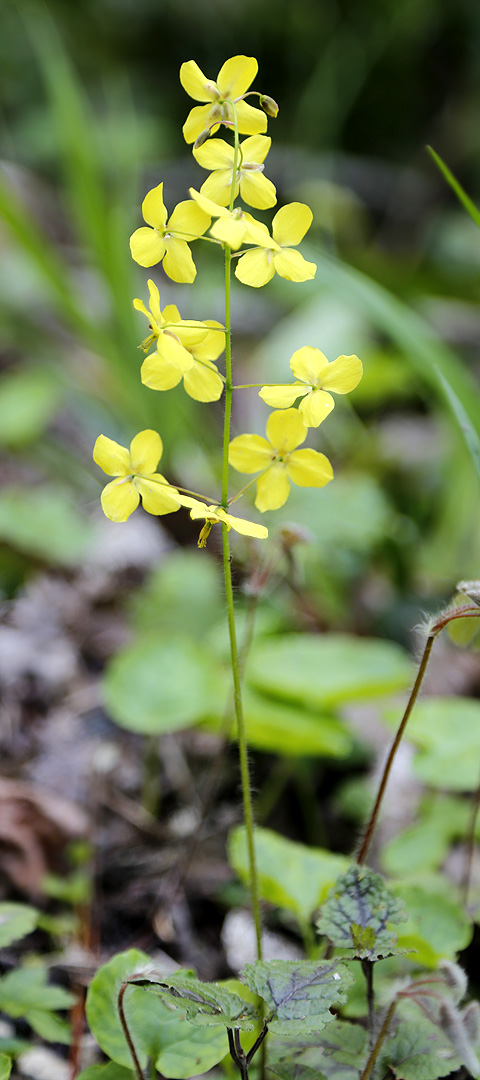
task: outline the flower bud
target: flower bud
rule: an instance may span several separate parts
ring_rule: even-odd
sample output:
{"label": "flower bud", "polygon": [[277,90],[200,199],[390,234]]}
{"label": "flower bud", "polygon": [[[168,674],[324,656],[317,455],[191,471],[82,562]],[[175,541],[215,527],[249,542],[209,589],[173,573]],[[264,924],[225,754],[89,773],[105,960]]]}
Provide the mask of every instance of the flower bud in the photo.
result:
{"label": "flower bud", "polygon": [[271,97],[266,95],[260,95],[260,99],[259,102],[261,107],[269,117],[276,118],[278,114],[279,107],[275,100]]}
{"label": "flower bud", "polygon": [[461,1001],[467,990],[468,983],[466,974],[462,968],[457,964],[447,959],[443,959],[438,966],[444,981],[450,989],[456,1002]]}
{"label": "flower bud", "polygon": [[206,547],[208,538],[211,532],[213,526],[213,522],[207,520],[200,533],[198,541],[198,547],[202,548]]}
{"label": "flower bud", "polygon": [[474,581],[462,581],[457,584],[457,590],[465,595],[474,605],[480,606],[480,583],[479,579]]}
{"label": "flower bud", "polygon": [[202,146],[208,139],[210,135],[210,128],[206,128],[208,129],[204,129],[196,139],[194,143],[194,148],[198,148]]}
{"label": "flower bud", "polygon": [[480,1040],[480,1006],[478,1001],[471,1001],[461,1013],[461,1020],[469,1040],[473,1046],[477,1046]]}

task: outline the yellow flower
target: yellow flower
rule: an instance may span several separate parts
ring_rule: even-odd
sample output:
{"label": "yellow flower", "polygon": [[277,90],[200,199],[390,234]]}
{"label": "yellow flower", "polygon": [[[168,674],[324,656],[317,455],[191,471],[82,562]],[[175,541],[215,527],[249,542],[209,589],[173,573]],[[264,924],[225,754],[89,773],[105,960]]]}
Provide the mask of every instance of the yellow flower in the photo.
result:
{"label": "yellow flower", "polygon": [[300,253],[292,248],[300,243],[310,226],[313,218],[312,212],[307,205],[296,202],[282,207],[275,215],[272,225],[273,239],[264,225],[263,234],[259,247],[240,256],[235,272],[237,278],[244,283],[256,288],[261,287],[271,280],[275,273],[288,280],[299,282],[314,278],[316,271],[316,264],[307,262]]}
{"label": "yellow flower", "polygon": [[[142,364],[141,377],[143,384],[155,390],[167,390],[175,386],[183,379],[186,392],[194,399],[203,402],[217,401],[223,392],[224,381],[220,375],[214,362],[225,349],[225,330],[219,322],[209,320],[203,323],[206,333],[202,341],[184,345],[184,349],[189,353],[193,361],[191,366],[186,370],[181,369],[156,353],[150,354]],[[174,326],[181,323],[180,315],[175,305],[168,305],[163,312],[163,317]]]}
{"label": "yellow flower", "polygon": [[269,236],[268,231],[264,225],[238,207],[231,211],[225,207],[214,202],[190,187],[189,192],[193,200],[212,217],[218,218],[210,230],[210,235],[237,250],[243,243],[256,244],[263,244],[265,235]]}
{"label": "yellow flower", "polygon": [[305,424],[309,427],[317,427],[333,409],[335,402],[329,391],[340,394],[346,394],[357,386],[363,373],[362,363],[356,355],[341,355],[331,363],[319,349],[307,346],[295,351],[289,363],[293,373],[299,381],[292,384],[279,384],[275,386],[263,386],[258,395],[269,405],[275,408],[288,408],[302,395],[302,400],[299,405],[299,410]]}
{"label": "yellow flower", "polygon": [[163,476],[155,471],[162,455],[163,445],[160,437],[155,431],[147,429],[136,435],[132,441],[129,450],[104,435],[100,435],[96,441],[93,453],[94,460],[108,475],[117,477],[102,490],[101,502],[104,513],[111,520],[117,522],[125,522],[138,506],[141,495],[144,509],[150,514],[161,515],[175,511],[179,508],[181,498],[175,488],[169,485]]}
{"label": "yellow flower", "polygon": [[[272,182],[263,175],[263,163],[272,143],[268,136],[258,135],[246,139],[240,144],[238,162],[236,173],[234,199],[240,194],[242,200],[255,208],[264,209],[274,206],[276,202],[276,191]],[[234,148],[221,139],[213,139],[192,152],[197,161],[203,168],[214,170],[203,184],[200,190],[202,194],[222,206],[228,206],[230,201],[233,178]]]}
{"label": "yellow flower", "polygon": [[200,534],[198,545],[200,547],[205,546],[213,524],[225,524],[228,530],[233,529],[240,534],[266,540],[269,531],[266,527],[228,513],[222,506],[207,505],[193,498],[183,497],[182,504],[190,508],[190,517],[195,520],[204,518],[206,523]]}
{"label": "yellow flower", "polygon": [[284,505],[290,492],[290,481],[302,487],[322,487],[333,478],[333,468],[325,455],[312,449],[295,449],[305,441],[307,429],[297,409],[290,408],[284,411],[276,411],[270,414],[266,427],[267,439],[254,434],[241,435],[231,441],[229,451],[229,463],[239,472],[252,473],[262,470],[262,475],[258,477],[255,504],[261,512],[277,509]]}
{"label": "yellow flower", "polygon": [[216,132],[221,124],[230,129],[234,129],[234,111],[231,104],[235,103],[239,133],[245,134],[257,134],[265,131],[267,127],[267,119],[264,112],[251,106],[241,99],[257,74],[258,64],[255,58],[242,55],[237,55],[224,62],[215,82],[207,79],[195,61],[191,60],[182,64],[180,71],[180,81],[186,91],[194,100],[207,103],[191,110],[183,127],[184,138],[187,143],[192,143],[205,131]]}
{"label": "yellow flower", "polygon": [[210,226],[210,217],[198,206],[189,200],[178,203],[167,222],[168,215],[163,200],[163,182],[147,193],[142,205],[143,217],[149,227],[141,227],[134,232],[130,239],[130,247],[132,256],[141,266],[148,267],[162,261],[164,270],[173,281],[182,283],[195,281],[196,269],[188,243],[201,237]]}
{"label": "yellow flower", "polygon": [[149,320],[149,326],[152,332],[143,342],[140,347],[146,353],[155,341],[159,357],[166,363],[180,372],[180,376],[193,366],[193,357],[187,348],[203,341],[209,332],[207,326],[203,323],[166,317],[169,312],[178,315],[177,309],[170,307],[161,312],[159,290],[153,281],[149,278],[148,283],[150,298],[150,310],[138,297],[132,302],[135,309],[142,312]]}

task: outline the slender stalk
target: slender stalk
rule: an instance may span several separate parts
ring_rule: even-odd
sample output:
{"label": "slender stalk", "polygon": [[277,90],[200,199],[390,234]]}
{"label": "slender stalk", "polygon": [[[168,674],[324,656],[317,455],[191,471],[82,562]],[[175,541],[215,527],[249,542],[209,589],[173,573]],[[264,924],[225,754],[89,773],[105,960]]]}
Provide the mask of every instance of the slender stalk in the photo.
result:
{"label": "slender stalk", "polygon": [[474,851],[475,849],[475,838],[477,819],[480,806],[480,781],[473,799],[471,818],[468,832],[467,849],[467,859],[463,884],[464,905],[467,906],[472,873]]}
{"label": "slender stalk", "polygon": [[[244,820],[246,833],[252,907],[255,930],[258,960],[262,959],[261,930],[258,879],[255,855],[253,810],[246,733],[242,702],[240,668],[236,635],[229,538],[227,526],[222,524],[222,538],[224,573],[233,685],[234,704],[237,727]],[[230,437],[232,394],[231,304],[231,252],[229,246],[225,245],[225,310],[226,358],[225,403],[222,470],[222,507],[228,509],[228,453]],[[232,211],[235,195],[235,183],[239,150],[238,129],[235,107],[233,105],[235,120],[235,143],[230,204]]]}
{"label": "slender stalk", "polygon": [[374,963],[368,959],[361,960],[362,971],[366,981],[367,994],[368,1016],[369,1044],[369,1050],[372,1050],[374,1042],[375,1018],[375,1001],[373,977],[374,977]]}
{"label": "slender stalk", "polygon": [[386,1015],[381,1029],[367,1061],[366,1065],[361,1075],[360,1080],[368,1080],[374,1067],[378,1055],[389,1028],[396,1006],[398,1000],[394,999],[389,1008]]}
{"label": "slender stalk", "polygon": [[376,825],[381,805],[395,756],[402,738],[409,718],[419,693],[434,642],[439,632],[452,622],[462,618],[480,618],[480,610],[478,606],[465,606],[446,611],[434,622],[427,637],[417,674],[406,708],[389,752],[380,783],[373,809],[366,827],[362,843],[356,858],[358,864],[362,865],[365,861]]}
{"label": "slender stalk", "polygon": [[126,1020],[123,1001],[124,995],[127,988],[131,983],[125,982],[121,987],[118,996],[118,1010],[123,1032],[130,1051],[136,1073],[139,1080],[144,1080],[144,1076]]}

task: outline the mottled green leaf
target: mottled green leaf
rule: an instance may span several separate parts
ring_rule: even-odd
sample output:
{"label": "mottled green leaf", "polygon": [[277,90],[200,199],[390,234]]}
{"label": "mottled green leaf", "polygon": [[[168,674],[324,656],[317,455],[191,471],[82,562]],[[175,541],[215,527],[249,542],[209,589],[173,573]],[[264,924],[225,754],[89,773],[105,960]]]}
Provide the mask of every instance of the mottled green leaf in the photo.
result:
{"label": "mottled green leaf", "polygon": [[182,729],[198,722],[207,714],[211,706],[218,707],[218,701],[226,702],[226,680],[223,670],[202,647],[185,636],[151,635],[140,638],[117,653],[108,666],[104,681],[104,696],[109,713],[120,726],[144,734],[158,734]]}
{"label": "mottled green leaf", "polygon": [[254,1029],[255,1023],[258,1018],[254,1010],[236,994],[217,984],[201,982],[190,971],[180,971],[172,975],[157,978],[153,977],[135,981],[148,992],[153,993],[167,1005],[176,1010],[180,1009],[185,1017],[198,1027],[223,1025],[227,1027],[250,1031]]}
{"label": "mottled green leaf", "polygon": [[388,1039],[382,1048],[380,1056],[380,1064],[381,1076],[390,1068],[397,1080],[435,1080],[450,1075],[461,1066],[461,1061],[448,1039],[444,1036],[440,1027],[429,1022],[423,1018],[418,1008],[416,1016],[412,1011],[407,1019],[402,1019],[394,1035]]}
{"label": "mottled green leaf", "polygon": [[410,684],[412,672],[410,659],[405,651],[395,643],[340,634],[319,635],[302,633],[283,635],[267,641],[259,642],[247,665],[246,678],[251,685],[274,697],[302,703],[311,708],[343,705],[347,702],[403,689]]}
{"label": "mottled green leaf", "polygon": [[[321,1034],[320,1038],[309,1036],[293,1040],[289,1039],[284,1041],[274,1038],[269,1041],[269,1052],[268,1059],[273,1071],[286,1080],[297,1075],[288,1071],[295,1065],[300,1069],[306,1069],[329,1080],[357,1080],[368,1054],[367,1045],[368,1034],[362,1026],[334,1019]],[[308,1080],[306,1073],[303,1080]]]}
{"label": "mottled green leaf", "polygon": [[[287,839],[268,829],[258,828],[254,831],[260,894],[262,899],[294,913],[302,927],[319,906],[338,876],[348,865],[347,858],[322,849],[315,849]],[[247,845],[244,826],[240,826],[231,831],[228,842],[228,855],[230,863],[242,880],[248,882],[249,878]]]}
{"label": "mottled green leaf", "polygon": [[322,1030],[333,1018],[331,1010],[332,1006],[341,1005],[346,999],[346,992],[353,979],[347,967],[339,961],[292,961],[272,960],[245,965],[241,974],[250,989],[263,998],[267,1006],[266,1021],[271,1032],[287,1037]]}
{"label": "mottled green leaf", "polygon": [[[228,1053],[228,1041],[224,1029],[198,1029],[152,994],[147,995],[141,987],[129,985],[124,993],[124,1009],[140,1063],[144,1068],[149,1057],[154,1060],[159,1071],[175,1080],[184,1080],[214,1066]],[[96,973],[87,994],[86,1013],[91,1030],[101,1048],[112,1060],[129,1070],[132,1065],[131,1055],[123,1033],[118,1010],[118,994],[123,982],[135,976],[152,976],[152,962],[147,955],[136,950],[129,950],[115,956]]]}
{"label": "mottled green leaf", "polygon": [[390,929],[390,924],[405,921],[404,906],[387,887],[381,876],[367,868],[354,863],[336,882],[322,908],[321,915],[317,922],[318,931],[327,937],[335,947],[353,949],[356,956],[361,959],[377,960],[394,952],[398,939],[397,934]]}
{"label": "mottled green leaf", "polygon": [[37,909],[23,904],[12,902],[5,902],[0,904],[0,949],[16,941],[32,932],[37,925],[40,914]]}

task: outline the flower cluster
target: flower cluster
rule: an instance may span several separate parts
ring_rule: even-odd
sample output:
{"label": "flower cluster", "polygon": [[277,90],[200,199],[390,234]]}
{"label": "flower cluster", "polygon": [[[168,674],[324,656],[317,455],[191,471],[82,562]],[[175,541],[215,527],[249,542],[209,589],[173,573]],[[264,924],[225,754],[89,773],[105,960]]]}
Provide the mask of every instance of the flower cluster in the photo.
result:
{"label": "flower cluster", "polygon": [[[220,524],[248,536],[263,538],[268,535],[266,527],[232,515],[228,506],[243,494],[228,498],[226,447],[229,441],[228,463],[239,472],[257,475],[255,505],[261,513],[284,506],[292,482],[303,487],[322,487],[334,477],[331,464],[323,453],[303,446],[310,428],[318,428],[334,407],[333,393],[345,394],[356,387],[363,373],[359,357],[341,355],[331,363],[318,348],[308,345],[297,350],[289,361],[295,382],[258,386],[260,398],[274,409],[266,422],[266,438],[247,433],[229,440],[229,422],[233,389],[229,299],[226,308],[225,326],[212,319],[198,321],[182,318],[176,305],[161,306],[158,286],[148,279],[149,307],[140,298],[133,301],[135,309],[148,318],[149,334],[139,346],[146,355],[140,370],[141,381],[152,390],[167,391],[182,382],[186,393],[199,402],[214,402],[226,392],[226,425],[222,495],[217,504],[172,485],[156,470],[163,451],[160,435],[148,429],[135,436],[128,450],[102,434],[95,443],[94,460],[113,479],[104,489],[101,502],[106,516],[115,521],[125,521],[142,500],[145,511],[159,516],[186,507],[192,518],[205,520],[198,543],[203,547],[213,525]],[[249,89],[259,69],[255,58],[239,55],[225,61],[215,81],[207,78],[194,60],[183,63],[179,74],[183,88],[199,104],[191,109],[182,131],[197,163],[210,173],[199,190],[189,189],[190,198],[177,203],[170,216],[165,206],[162,182],[147,193],[141,206],[145,225],[137,228],[129,240],[132,257],[142,268],[161,264],[166,275],[176,283],[193,283],[197,272],[190,245],[201,239],[223,248],[227,278],[234,263],[236,279],[248,286],[261,289],[277,274],[293,283],[313,279],[317,267],[297,250],[313,222],[311,208],[300,202],[289,203],[275,212],[270,229],[236,201],[261,212],[277,205],[276,187],[263,171],[272,141],[266,134],[267,118],[277,115],[278,107],[273,99]],[[226,374],[216,365],[225,351]],[[222,132],[233,137],[233,143],[215,135]],[[258,99],[258,108],[246,101],[251,96]]]}

